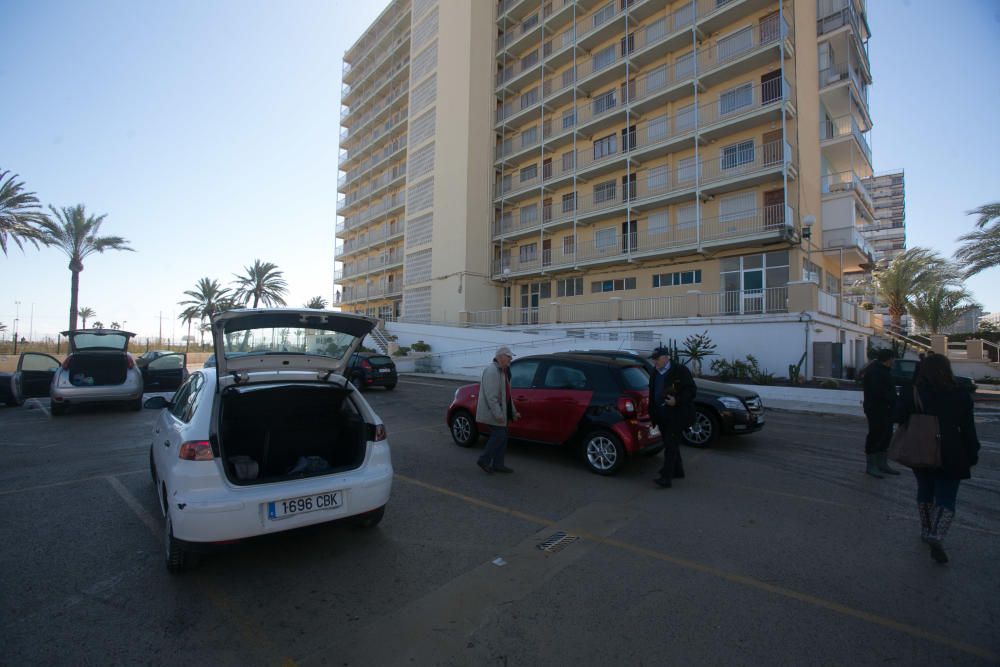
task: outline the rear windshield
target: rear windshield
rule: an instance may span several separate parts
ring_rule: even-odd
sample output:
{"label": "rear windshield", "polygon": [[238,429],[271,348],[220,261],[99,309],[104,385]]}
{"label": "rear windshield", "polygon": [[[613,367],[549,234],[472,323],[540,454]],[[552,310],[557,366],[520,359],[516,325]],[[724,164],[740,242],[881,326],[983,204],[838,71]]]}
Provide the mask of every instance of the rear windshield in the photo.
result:
{"label": "rear windshield", "polygon": [[648,389],[649,385],[649,377],[645,369],[639,366],[634,366],[630,367],[626,367],[622,369],[622,374],[626,387],[631,390],[637,390]]}
{"label": "rear windshield", "polygon": [[381,366],[392,365],[392,360],[387,356],[372,356],[368,358],[370,363],[374,366]]}
{"label": "rear windshield", "polygon": [[303,354],[325,356],[341,360],[356,339],[353,335],[345,333],[302,328],[257,328],[245,330],[227,330],[224,334],[224,343],[225,357],[229,359],[250,354]]}
{"label": "rear windshield", "polygon": [[84,332],[72,334],[72,343],[75,350],[115,350],[124,351],[127,347],[129,336],[121,333],[101,333]]}

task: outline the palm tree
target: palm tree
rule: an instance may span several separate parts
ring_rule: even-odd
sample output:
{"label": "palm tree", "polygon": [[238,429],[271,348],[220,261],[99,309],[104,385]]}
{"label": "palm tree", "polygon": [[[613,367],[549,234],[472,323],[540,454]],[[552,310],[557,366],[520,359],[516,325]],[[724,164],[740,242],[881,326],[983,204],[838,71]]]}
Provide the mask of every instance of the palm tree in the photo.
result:
{"label": "palm tree", "polygon": [[287,284],[283,277],[283,272],[279,270],[275,264],[255,259],[254,264],[245,268],[245,275],[236,275],[235,288],[232,296],[235,301],[242,305],[249,305],[252,299],[252,308],[257,308],[260,302],[267,306],[285,305],[284,296],[287,292]]}
{"label": "palm tree", "polygon": [[914,247],[898,255],[886,266],[875,271],[872,278],[876,292],[888,308],[892,323],[895,328],[900,327],[902,314],[906,313],[914,295],[925,292],[938,285],[951,285],[958,281],[958,270],[935,251],[920,247]]}
{"label": "palm tree", "polygon": [[203,277],[196,284],[195,289],[183,292],[189,299],[178,303],[182,306],[189,306],[197,309],[198,315],[201,319],[209,319],[222,310],[221,306],[225,305],[230,292],[227,288],[222,288],[219,281]]}
{"label": "palm tree", "polygon": [[304,305],[305,308],[313,309],[317,309],[321,310],[327,308],[327,301],[323,297],[319,296],[312,297],[308,302],[307,301]]}
{"label": "palm tree", "polygon": [[960,236],[958,240],[964,242],[955,253],[955,260],[965,267],[963,273],[964,277],[968,278],[992,267],[1000,266],[1000,202],[984,205],[968,213],[979,217],[976,222],[977,229],[964,235]]}
{"label": "palm tree", "polygon": [[121,326],[119,322],[115,321],[112,321],[110,325],[110,329],[117,330],[121,329]]}
{"label": "palm tree", "polygon": [[199,326],[200,340],[200,347],[204,350],[204,335],[207,333],[211,333],[211,324],[204,322]]}
{"label": "palm tree", "polygon": [[64,252],[70,260],[68,267],[71,272],[71,291],[69,329],[76,330],[78,309],[79,275],[84,269],[83,260],[94,252],[102,253],[108,250],[133,251],[125,238],[117,236],[97,236],[106,215],[87,216],[84,205],[80,204],[74,207],[64,207],[60,209],[49,207],[56,219],[46,217],[37,223],[41,233],[40,241],[46,245],[55,246]]}
{"label": "palm tree", "polygon": [[95,321],[93,324],[93,328],[96,329],[103,329],[104,327],[103,322],[99,321]]}
{"label": "palm tree", "polygon": [[95,316],[96,314],[92,308],[88,307],[84,307],[79,310],[78,315],[83,320],[82,328],[85,329],[87,328],[87,320]]}
{"label": "palm tree", "polygon": [[35,225],[46,217],[34,192],[23,192],[24,184],[15,180],[19,176],[5,170],[0,172],[0,247],[6,257],[8,236],[23,250],[23,241],[29,241],[37,247],[40,240],[40,232]]}
{"label": "palm tree", "polygon": [[969,311],[979,307],[973,300],[970,292],[963,287],[952,288],[946,285],[936,285],[915,295],[912,299],[908,309],[910,313],[919,324],[928,329],[933,334],[938,334],[940,330],[956,323]]}
{"label": "palm tree", "polygon": [[186,340],[185,351],[186,353],[189,349],[191,338],[191,327],[194,320],[201,319],[200,310],[197,306],[191,305],[183,310],[179,318],[182,322],[187,324],[187,333]]}

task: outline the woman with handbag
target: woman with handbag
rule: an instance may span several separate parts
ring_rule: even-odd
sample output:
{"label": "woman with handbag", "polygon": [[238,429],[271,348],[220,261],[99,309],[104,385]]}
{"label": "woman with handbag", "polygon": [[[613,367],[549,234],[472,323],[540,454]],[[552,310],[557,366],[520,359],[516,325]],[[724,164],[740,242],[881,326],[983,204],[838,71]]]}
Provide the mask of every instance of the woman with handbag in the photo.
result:
{"label": "woman with handbag", "polygon": [[937,440],[940,451],[940,465],[933,467],[913,467],[918,486],[917,499],[922,531],[922,539],[929,545],[932,558],[939,563],[945,563],[949,560],[942,544],[955,515],[955,504],[960,481],[970,478],[970,468],[978,462],[979,443],[973,417],[973,402],[968,392],[957,385],[947,356],[935,354],[929,356],[921,363],[911,391],[902,391],[900,423],[906,424],[912,414],[936,416],[938,424]]}

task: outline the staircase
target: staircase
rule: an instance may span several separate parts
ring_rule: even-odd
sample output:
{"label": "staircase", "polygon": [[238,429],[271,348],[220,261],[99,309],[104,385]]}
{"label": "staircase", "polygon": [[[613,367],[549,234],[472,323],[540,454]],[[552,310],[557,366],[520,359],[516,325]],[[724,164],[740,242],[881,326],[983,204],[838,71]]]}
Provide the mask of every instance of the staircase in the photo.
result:
{"label": "staircase", "polygon": [[374,341],[376,345],[383,354],[388,354],[389,341],[382,327],[384,325],[381,319],[378,324],[373,328],[369,334],[369,337]]}
{"label": "staircase", "polygon": [[875,347],[892,347],[899,344],[904,350],[903,357],[905,358],[908,352],[911,358],[916,358],[919,353],[928,353],[932,351],[929,339],[922,337],[911,337],[904,329],[886,324],[881,329],[876,329],[875,333],[871,338],[871,344]]}

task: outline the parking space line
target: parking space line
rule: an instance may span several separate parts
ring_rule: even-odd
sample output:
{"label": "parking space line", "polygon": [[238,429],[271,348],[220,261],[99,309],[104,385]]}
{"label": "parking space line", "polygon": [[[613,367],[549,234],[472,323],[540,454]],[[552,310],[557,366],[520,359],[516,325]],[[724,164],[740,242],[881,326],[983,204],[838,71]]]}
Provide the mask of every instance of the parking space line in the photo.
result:
{"label": "parking space line", "polygon": [[[447,389],[449,388],[453,388],[453,384],[444,384],[447,382],[461,382],[459,381],[442,381],[439,383],[432,383],[416,381],[405,379],[401,379],[400,382],[409,385],[417,385]],[[466,383],[475,383],[475,380],[469,379]]]}
{"label": "parking space line", "polygon": [[34,405],[48,416],[51,417],[50,410],[43,405],[38,399],[29,399],[34,402]]}
{"label": "parking space line", "polygon": [[[681,568],[705,574],[733,583],[794,600],[868,623],[897,631],[912,637],[941,645],[978,657],[995,662],[1000,662],[1000,655],[988,649],[963,642],[902,622],[778,585],[770,584],[752,577],[722,570],[702,563],[673,556],[667,553],[611,538],[578,531],[581,538],[671,564]],[[479,506],[544,526],[553,526],[557,522],[506,507],[396,473],[395,478],[408,483]]]}
{"label": "parking space line", "polygon": [[131,492],[116,478],[112,476],[104,476],[107,481],[115,491],[124,501],[133,512],[150,530],[159,542],[163,539],[159,523],[139,502]]}
{"label": "parking space line", "polygon": [[[103,474],[69,480],[8,490],[0,490],[0,496],[10,495],[29,492],[79,483],[92,480],[105,479],[109,475]],[[123,476],[145,472],[149,472],[145,469],[126,471],[114,474],[114,476]]]}

